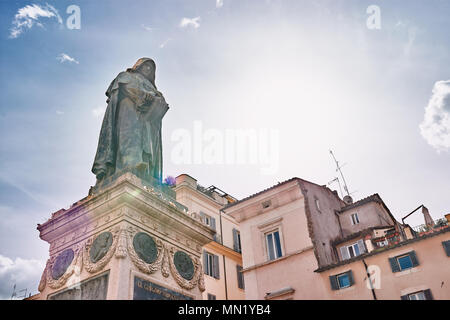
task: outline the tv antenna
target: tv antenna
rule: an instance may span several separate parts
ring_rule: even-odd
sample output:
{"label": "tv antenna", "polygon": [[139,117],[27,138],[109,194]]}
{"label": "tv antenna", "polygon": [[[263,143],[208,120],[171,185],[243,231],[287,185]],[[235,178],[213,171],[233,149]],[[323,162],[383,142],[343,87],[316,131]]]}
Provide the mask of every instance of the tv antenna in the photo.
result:
{"label": "tv antenna", "polygon": [[335,177],[335,178],[327,183],[327,186],[330,186],[332,183],[337,182],[339,186],[340,194],[341,192],[341,197],[343,197],[343,194],[341,184],[338,177]]}
{"label": "tv antenna", "polygon": [[[350,195],[345,179],[341,169],[345,164],[344,163],[341,167],[336,159],[332,151],[333,150],[329,150],[330,153],[334,160],[336,164],[336,171],[340,173],[344,185],[344,189],[348,196],[350,196]],[[341,193],[342,195],[342,191],[341,189]],[[337,177],[336,179],[338,179]],[[340,183],[339,184],[340,186]]]}
{"label": "tv antenna", "polygon": [[22,299],[26,298],[27,290],[27,288],[20,290],[16,292],[16,284],[14,284],[13,288],[13,292],[10,299],[12,300],[17,299]]}

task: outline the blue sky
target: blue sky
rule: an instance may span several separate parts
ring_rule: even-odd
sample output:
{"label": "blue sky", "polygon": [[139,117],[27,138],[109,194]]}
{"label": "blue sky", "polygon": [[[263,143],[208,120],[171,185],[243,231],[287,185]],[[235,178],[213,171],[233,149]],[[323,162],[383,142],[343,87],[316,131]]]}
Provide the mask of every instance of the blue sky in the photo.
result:
{"label": "blue sky", "polygon": [[[2,99],[0,105],[0,284],[0,298],[9,296],[14,282],[35,292],[43,265],[48,257],[48,245],[38,237],[36,225],[47,220],[52,212],[65,208],[85,196],[96,180],[90,171],[94,157],[105,104],[105,92],[111,80],[141,57],[152,57],[157,63],[156,83],[171,107],[163,121],[164,175],[190,174],[205,186],[214,184],[240,199],[283,180],[296,176],[324,185],[338,175],[328,150],[332,149],[341,162],[351,194],[356,200],[378,192],[398,220],[421,204],[426,205],[435,219],[449,213],[450,175],[450,57],[449,53],[450,5],[449,1],[352,1],[222,0],[136,1],[0,1],[0,55]],[[226,130],[275,130],[278,134],[277,170],[271,174],[262,174],[259,164],[180,164],[173,160],[174,132],[181,129],[193,132],[196,121],[200,121],[203,127],[220,133]],[[81,29],[67,29],[67,7],[74,4],[81,9]],[[368,29],[366,22],[370,15],[366,11],[371,4],[380,7],[380,29]],[[41,8],[47,15],[16,19],[21,9],[34,5],[22,14]],[[15,21],[31,23],[31,28],[23,27],[12,37]],[[423,223],[422,216],[418,215],[409,219],[412,226]]]}

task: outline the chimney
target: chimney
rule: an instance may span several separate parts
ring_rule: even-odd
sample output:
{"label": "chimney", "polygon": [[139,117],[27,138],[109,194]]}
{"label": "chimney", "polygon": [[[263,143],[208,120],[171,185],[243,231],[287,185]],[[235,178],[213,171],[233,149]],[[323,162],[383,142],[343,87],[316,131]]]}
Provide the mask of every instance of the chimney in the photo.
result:
{"label": "chimney", "polygon": [[422,212],[424,217],[425,223],[425,225],[430,226],[434,226],[434,222],[430,214],[429,213],[428,209],[424,206],[422,206]]}

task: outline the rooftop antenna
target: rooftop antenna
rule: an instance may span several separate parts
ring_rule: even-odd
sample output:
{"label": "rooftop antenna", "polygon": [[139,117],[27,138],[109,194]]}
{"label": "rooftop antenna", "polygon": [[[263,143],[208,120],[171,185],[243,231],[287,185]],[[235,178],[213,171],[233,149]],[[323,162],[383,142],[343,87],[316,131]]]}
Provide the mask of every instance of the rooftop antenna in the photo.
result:
{"label": "rooftop antenna", "polygon": [[335,177],[335,178],[327,183],[328,186],[335,182],[337,182],[338,183],[341,195],[342,198],[343,196],[343,194],[341,184],[338,177]]}
{"label": "rooftop antenna", "polygon": [[[13,292],[10,299],[12,300],[15,299],[25,298],[27,293],[27,288],[20,290],[17,292],[16,291],[16,284],[14,284],[13,288]],[[22,292],[24,294],[18,295],[18,293],[20,293]]]}
{"label": "rooftop antenna", "polygon": [[344,189],[348,196],[350,197],[350,193],[349,193],[347,185],[343,174],[341,170],[341,169],[345,164],[341,166],[340,166],[338,161],[336,159],[332,151],[333,150],[329,150],[329,151],[333,158],[336,164],[336,171],[339,172],[342,178],[344,185]]}

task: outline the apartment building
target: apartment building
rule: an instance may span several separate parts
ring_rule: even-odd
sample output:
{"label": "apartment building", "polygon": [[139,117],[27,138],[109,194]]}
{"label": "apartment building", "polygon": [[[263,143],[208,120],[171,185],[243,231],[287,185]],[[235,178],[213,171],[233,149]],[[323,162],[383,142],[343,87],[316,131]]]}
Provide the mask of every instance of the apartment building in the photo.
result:
{"label": "apartment building", "polygon": [[221,212],[222,207],[237,201],[234,197],[213,186],[206,188],[198,184],[196,179],[186,174],[183,174],[176,177],[176,185],[174,189],[177,201],[187,207],[190,213],[199,215],[204,223],[216,231],[215,240],[203,247],[203,268],[205,279],[205,290],[202,297],[206,300],[241,300],[245,299],[244,287],[245,289],[244,278],[242,272],[242,265],[241,244],[239,227],[234,218]]}
{"label": "apartment building", "polygon": [[292,178],[241,200],[230,203],[223,208],[223,212],[232,217],[239,223],[243,256],[243,269],[247,299],[435,299],[450,299],[450,229],[448,221],[444,219],[437,224],[432,221],[427,210],[423,210],[425,221],[425,230],[418,232],[408,225],[397,221],[379,195],[375,194],[355,202],[348,195],[341,200],[336,191],[299,178]]}

